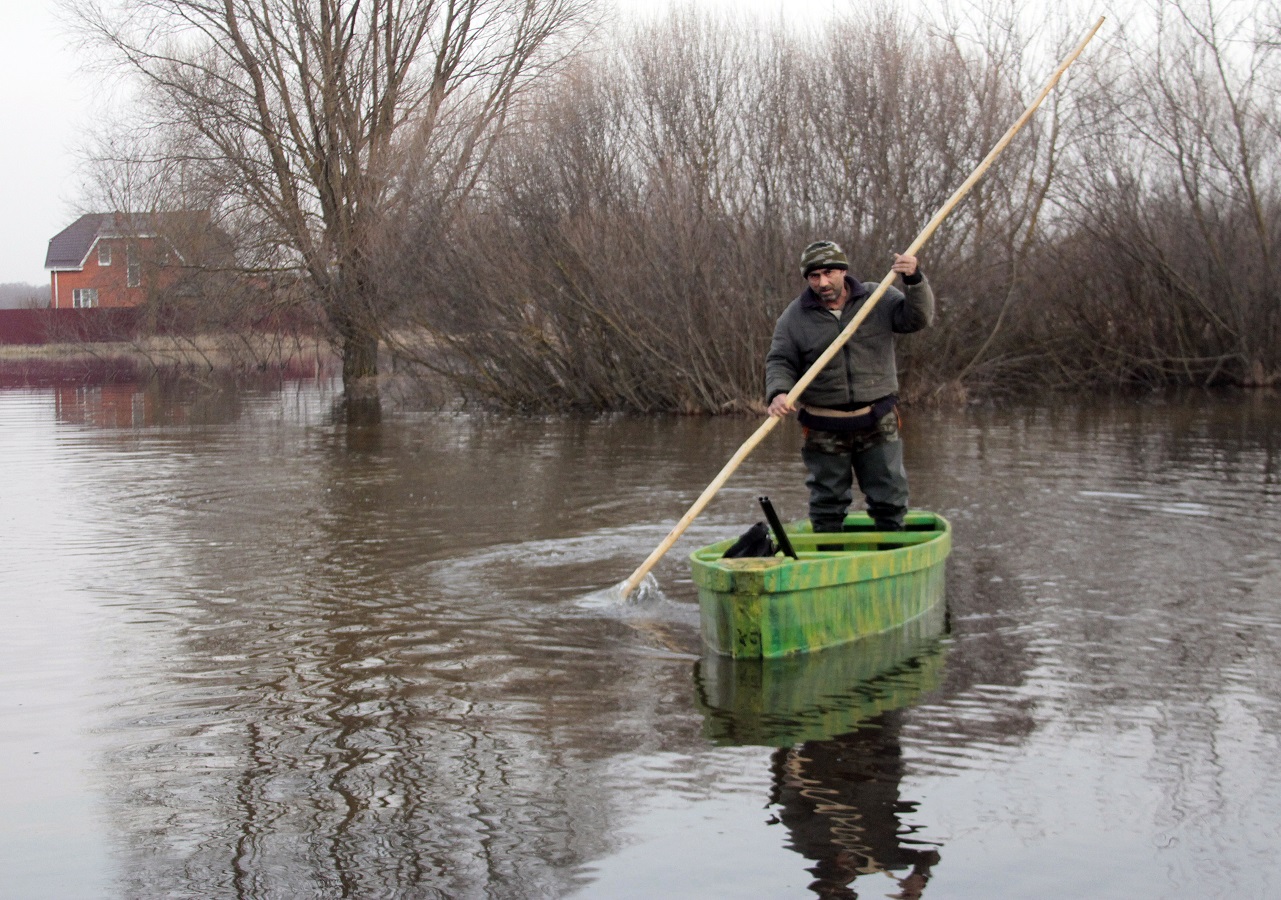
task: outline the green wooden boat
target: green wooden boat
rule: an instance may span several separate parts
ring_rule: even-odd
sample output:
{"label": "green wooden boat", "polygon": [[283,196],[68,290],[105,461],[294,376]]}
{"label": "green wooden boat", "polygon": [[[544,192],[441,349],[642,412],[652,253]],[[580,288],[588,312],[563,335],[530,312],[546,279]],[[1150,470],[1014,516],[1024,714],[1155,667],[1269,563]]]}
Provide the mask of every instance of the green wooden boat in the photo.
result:
{"label": "green wooden boat", "polygon": [[897,628],[925,614],[943,600],[945,560],[951,548],[950,524],[943,517],[928,511],[909,511],[902,532],[878,532],[865,512],[847,516],[844,532],[813,534],[808,521],[788,525],[784,531],[797,556],[722,558],[734,541],[729,539],[697,550],[691,555],[692,576],[699,593],[702,638],[714,652],[736,658],[775,658],[837,645]]}

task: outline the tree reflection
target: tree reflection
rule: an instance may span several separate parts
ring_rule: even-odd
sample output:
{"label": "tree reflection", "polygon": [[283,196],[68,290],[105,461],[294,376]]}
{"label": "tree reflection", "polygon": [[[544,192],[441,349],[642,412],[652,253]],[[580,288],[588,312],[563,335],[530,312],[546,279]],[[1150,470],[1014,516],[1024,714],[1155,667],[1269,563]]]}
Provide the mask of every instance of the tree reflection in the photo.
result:
{"label": "tree reflection", "polygon": [[[513,489],[534,526],[553,530],[576,467],[560,451],[509,458],[514,426],[479,435],[470,425],[451,431],[435,423],[412,433],[380,426],[287,431],[247,428],[233,448],[192,439],[173,463],[150,470],[145,488],[123,492],[116,514],[132,523],[147,511],[156,556],[113,576],[130,614],[130,666],[119,675],[124,697],[104,727],[116,744],[102,767],[110,781],[108,812],[119,841],[119,896],[271,897],[276,896],[563,896],[583,879],[586,864],[608,853],[630,797],[607,786],[618,754],[665,751],[680,741],[702,746],[692,714],[684,731],[656,727],[674,697],[688,709],[688,663],[616,652],[629,625],[595,617],[566,619],[551,590],[530,590],[538,571],[512,564],[524,551],[497,543],[508,527],[493,511],[512,508]],[[497,451],[502,450],[504,479],[495,478]]]}

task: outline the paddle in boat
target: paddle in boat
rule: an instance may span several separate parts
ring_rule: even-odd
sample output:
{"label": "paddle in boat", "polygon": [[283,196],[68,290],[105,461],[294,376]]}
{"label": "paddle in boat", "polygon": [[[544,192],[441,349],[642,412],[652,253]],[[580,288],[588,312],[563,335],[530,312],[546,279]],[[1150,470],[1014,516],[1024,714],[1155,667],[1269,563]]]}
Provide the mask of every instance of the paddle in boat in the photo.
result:
{"label": "paddle in boat", "polygon": [[945,560],[951,549],[950,525],[942,516],[923,510],[908,511],[903,532],[878,531],[866,512],[848,515],[842,532],[813,534],[808,520],[783,527],[767,498],[760,498],[779,550],[771,555],[725,557],[736,540],[724,540],[691,553],[692,577],[698,589],[702,638],[712,651],[735,658],[776,658],[842,644],[898,628],[932,610],[943,600]]}

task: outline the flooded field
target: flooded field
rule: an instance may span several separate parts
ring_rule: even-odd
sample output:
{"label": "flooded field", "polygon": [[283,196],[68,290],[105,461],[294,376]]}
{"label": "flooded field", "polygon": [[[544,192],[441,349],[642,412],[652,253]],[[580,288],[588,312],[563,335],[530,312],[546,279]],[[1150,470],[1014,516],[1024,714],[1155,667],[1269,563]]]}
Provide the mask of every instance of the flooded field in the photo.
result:
{"label": "flooded field", "polygon": [[739,533],[759,517],[754,498],[767,493],[787,519],[805,515],[796,426],[778,427],[654,571],[658,589],[623,604],[609,592],[643,560],[758,423],[748,419],[513,420],[453,414],[388,412],[379,426],[351,429],[332,415],[332,385],[300,382],[278,391],[179,394],[135,385],[0,390],[0,657],[0,896],[21,898],[586,897],[1256,898],[1281,894],[1275,849],[1281,842],[1281,397],[1261,392],[905,413],[913,504],[945,514],[955,527],[945,610],[903,632],[777,665],[737,665],[703,654],[686,556],[696,546]]}

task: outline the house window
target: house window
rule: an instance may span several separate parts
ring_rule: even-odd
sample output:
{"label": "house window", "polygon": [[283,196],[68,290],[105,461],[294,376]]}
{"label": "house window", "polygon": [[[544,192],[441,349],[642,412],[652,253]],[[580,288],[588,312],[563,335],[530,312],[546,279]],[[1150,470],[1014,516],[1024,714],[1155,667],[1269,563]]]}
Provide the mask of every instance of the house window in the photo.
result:
{"label": "house window", "polygon": [[78,288],[73,290],[73,308],[89,308],[98,306],[98,290],[95,288]]}
{"label": "house window", "polygon": [[137,246],[130,245],[127,249],[127,287],[139,287],[141,283],[141,268]]}
{"label": "house window", "polygon": [[100,242],[98,246],[98,264],[103,267],[111,265],[111,245]]}

